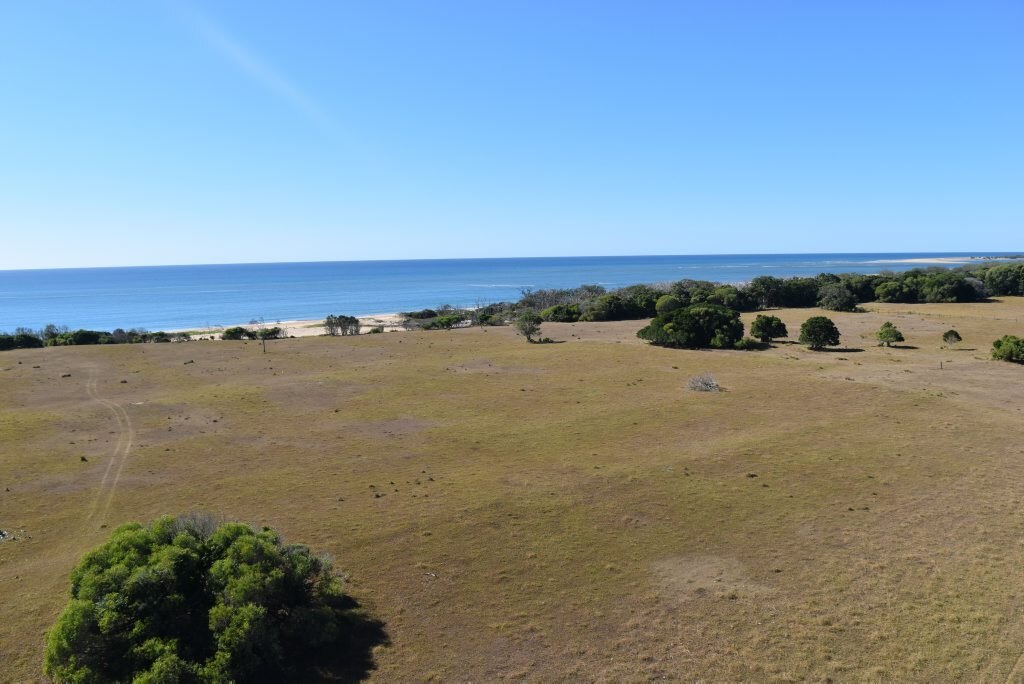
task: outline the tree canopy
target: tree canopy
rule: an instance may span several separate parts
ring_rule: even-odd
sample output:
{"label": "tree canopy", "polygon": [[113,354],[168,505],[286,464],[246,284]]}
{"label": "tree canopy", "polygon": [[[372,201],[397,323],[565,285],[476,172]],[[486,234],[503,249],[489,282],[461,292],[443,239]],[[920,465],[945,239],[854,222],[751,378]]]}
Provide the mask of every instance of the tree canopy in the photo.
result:
{"label": "tree canopy", "polygon": [[880,328],[875,337],[879,340],[879,346],[884,346],[889,347],[894,343],[903,342],[905,338],[902,333],[893,323],[886,321]]}
{"label": "tree canopy", "polygon": [[765,344],[770,344],[773,338],[780,338],[788,336],[788,331],[781,319],[775,316],[764,315],[758,314],[751,325],[751,336],[759,340]]}
{"label": "tree canopy", "polygon": [[[87,682],[113,681],[166,682],[296,681],[331,659],[332,654],[353,653],[354,645],[367,638],[366,625],[371,625],[378,641],[385,640],[380,624],[368,621],[353,610],[354,602],[344,596],[329,561],[312,554],[306,546],[284,544],[278,534],[268,528],[256,531],[244,524],[231,522],[218,525],[209,519],[197,516],[174,518],[168,516],[157,519],[148,527],[135,523],[120,526],[106,543],[86,555],[71,573],[71,599],[47,635],[44,672],[56,681]],[[344,667],[367,668],[365,653]]]}
{"label": "tree canopy", "polygon": [[816,316],[810,318],[803,323],[801,327],[799,341],[813,350],[820,350],[827,346],[837,346],[840,342],[840,334],[833,321],[825,316]]}
{"label": "tree canopy", "polygon": [[743,327],[739,312],[714,304],[698,304],[657,316],[652,322],[637,333],[638,337],[647,340],[656,345],[680,348],[732,348],[743,336]]}

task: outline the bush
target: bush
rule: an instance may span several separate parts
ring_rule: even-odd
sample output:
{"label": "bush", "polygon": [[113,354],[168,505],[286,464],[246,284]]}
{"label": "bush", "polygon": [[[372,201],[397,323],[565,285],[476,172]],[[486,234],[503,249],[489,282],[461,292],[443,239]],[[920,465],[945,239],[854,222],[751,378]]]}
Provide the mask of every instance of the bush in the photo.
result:
{"label": "bush", "polygon": [[422,320],[436,318],[438,315],[438,311],[431,309],[424,309],[419,311],[407,312],[401,314],[405,317],[417,320]]}
{"label": "bush", "polygon": [[578,304],[557,304],[540,312],[540,316],[543,321],[560,322],[577,322],[580,318],[581,312]]}
{"label": "bush", "polygon": [[766,348],[766,344],[750,337],[743,337],[735,342],[734,346],[736,350],[747,351],[761,350]]}
{"label": "bush", "polygon": [[349,608],[329,561],[312,554],[306,546],[283,544],[278,534],[266,527],[258,532],[241,523],[216,524],[198,516],[177,519],[166,516],[145,527],[134,522],[117,528],[106,543],[87,554],[71,573],[71,599],[47,635],[44,671],[52,680],[77,682],[278,681],[306,680],[313,666],[338,649],[352,650],[350,641],[361,618]]}
{"label": "bush", "polygon": [[751,326],[751,335],[765,344],[771,344],[772,338],[780,338],[788,336],[788,331],[781,319],[775,316],[762,315],[758,314],[755,318]]}
{"label": "bush", "polygon": [[221,334],[221,340],[240,340],[246,338],[248,335],[248,330],[243,327],[238,326],[224,329]]}
{"label": "bush", "polygon": [[27,333],[17,333],[13,335],[0,334],[0,350],[6,350],[36,348],[40,348],[44,346],[44,342],[40,337]]}
{"label": "bush", "polygon": [[732,348],[743,335],[743,326],[738,312],[724,307],[712,304],[699,304],[658,316],[652,322],[637,333],[638,337],[656,345],[679,348]]}
{"label": "bush", "polygon": [[540,334],[540,326],[542,322],[542,318],[535,312],[531,310],[526,310],[519,313],[513,321],[513,325],[517,333],[525,337],[528,342],[534,342],[533,337]]}
{"label": "bush", "polygon": [[1024,339],[1011,335],[1006,335],[1000,339],[993,342],[992,359],[1001,360],[1018,363],[1024,363]]}
{"label": "bush", "polygon": [[693,391],[708,392],[718,392],[722,389],[712,374],[708,373],[705,373],[692,377],[688,381],[688,388]]}
{"label": "bush", "polygon": [[948,346],[951,347],[962,341],[962,338],[958,332],[954,329],[950,329],[944,333],[942,338],[944,343]]}
{"label": "bush", "polygon": [[879,346],[884,346],[888,347],[895,343],[904,341],[904,336],[891,322],[886,321],[875,335],[879,341]]}
{"label": "bush", "polygon": [[828,283],[820,287],[818,294],[818,305],[824,309],[834,311],[854,311],[856,308],[857,301],[853,294],[845,284],[837,282],[835,283]]}
{"label": "bush", "polygon": [[820,350],[827,346],[838,346],[840,342],[840,334],[832,320],[823,316],[815,316],[804,322],[801,327],[799,340],[801,344],[806,344],[811,350]]}
{"label": "bush", "polygon": [[655,306],[655,310],[657,315],[667,314],[678,309],[683,307],[683,302],[678,296],[669,294],[659,297]]}
{"label": "bush", "polygon": [[423,328],[428,330],[439,329],[449,330],[456,327],[468,318],[462,314],[444,314],[422,325]]}

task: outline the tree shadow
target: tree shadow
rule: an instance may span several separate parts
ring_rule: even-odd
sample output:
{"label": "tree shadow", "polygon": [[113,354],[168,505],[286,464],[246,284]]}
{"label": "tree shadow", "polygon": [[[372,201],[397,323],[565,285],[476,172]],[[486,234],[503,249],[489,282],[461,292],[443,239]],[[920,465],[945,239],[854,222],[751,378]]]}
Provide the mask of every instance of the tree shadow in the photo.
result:
{"label": "tree shadow", "polygon": [[356,682],[365,680],[376,667],[373,656],[375,647],[390,645],[390,639],[386,631],[384,622],[369,616],[360,609],[360,604],[349,596],[341,596],[330,601],[330,608],[335,611],[339,628],[339,638],[321,650],[313,660],[299,666],[298,681],[311,682]]}
{"label": "tree shadow", "polygon": [[895,344],[888,347],[894,349],[900,349],[915,350],[920,348],[912,345],[895,345]]}
{"label": "tree shadow", "polygon": [[835,353],[858,353],[866,351],[861,348],[823,348],[821,349],[812,350],[818,352]]}

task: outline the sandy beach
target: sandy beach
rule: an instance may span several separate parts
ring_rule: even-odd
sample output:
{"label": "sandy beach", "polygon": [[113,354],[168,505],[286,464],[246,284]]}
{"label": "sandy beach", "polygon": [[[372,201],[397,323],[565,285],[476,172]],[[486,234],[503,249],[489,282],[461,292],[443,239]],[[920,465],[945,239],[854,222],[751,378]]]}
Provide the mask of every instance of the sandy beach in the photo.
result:
{"label": "sandy beach", "polygon": [[[263,327],[281,327],[286,337],[311,337],[325,334],[322,319],[305,320],[265,321]],[[358,317],[360,322],[360,334],[366,334],[374,327],[382,327],[384,332],[405,331],[401,325],[402,317],[399,313],[382,313]],[[219,334],[226,328],[235,327],[256,328],[256,324],[246,323],[204,328],[191,328],[166,331],[171,333],[186,332],[195,337],[213,336],[219,338]]]}

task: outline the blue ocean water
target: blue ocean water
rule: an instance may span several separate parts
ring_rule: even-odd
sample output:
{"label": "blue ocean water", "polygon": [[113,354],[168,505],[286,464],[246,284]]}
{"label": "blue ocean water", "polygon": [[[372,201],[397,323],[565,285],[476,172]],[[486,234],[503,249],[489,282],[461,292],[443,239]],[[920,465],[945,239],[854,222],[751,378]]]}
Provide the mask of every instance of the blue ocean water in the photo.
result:
{"label": "blue ocean water", "polygon": [[804,276],[827,272],[873,273],[883,270],[904,270],[928,264],[902,263],[898,260],[970,256],[999,256],[995,253],[895,253],[877,254],[725,255],[523,258],[245,264],[0,271],[0,331],[22,327],[39,328],[51,322],[75,328],[105,329],[138,327],[168,330],[243,323],[260,318],[268,322],[322,318],[328,314],[360,315],[411,310],[445,304],[468,306],[518,299],[523,288],[574,287],[584,283],[598,283],[610,289],[637,283],[669,282],[687,278],[736,283],[761,275]]}

